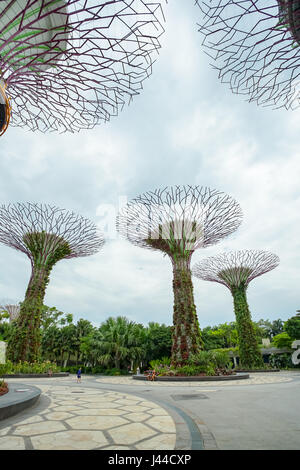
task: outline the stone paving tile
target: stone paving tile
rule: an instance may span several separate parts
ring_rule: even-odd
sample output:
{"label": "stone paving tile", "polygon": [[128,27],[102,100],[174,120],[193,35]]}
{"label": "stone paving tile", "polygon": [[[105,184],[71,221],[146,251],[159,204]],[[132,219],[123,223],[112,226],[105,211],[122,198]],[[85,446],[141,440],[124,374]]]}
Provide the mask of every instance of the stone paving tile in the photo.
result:
{"label": "stone paving tile", "polygon": [[34,415],[30,416],[29,412],[17,415],[19,419],[7,418],[4,425],[0,421],[0,449],[14,450],[30,448],[44,450],[73,450],[106,449],[115,450],[120,449],[146,449],[157,448],[163,450],[174,450],[176,441],[176,428],[172,417],[160,406],[142,398],[125,393],[91,389],[75,386],[58,386],[54,385],[40,386],[45,397],[50,401],[46,409],[39,407]]}
{"label": "stone paving tile", "polygon": [[115,443],[120,444],[134,445],[138,441],[143,440],[147,438],[152,437],[158,432],[152,429],[145,424],[141,423],[132,423],[124,426],[121,426],[117,428],[109,430],[108,433],[111,436]]}
{"label": "stone paving tile", "polygon": [[131,385],[143,387],[186,387],[211,386],[215,387],[232,386],[254,385],[287,382],[293,380],[291,376],[284,376],[285,374],[275,372],[273,373],[251,373],[249,379],[222,381],[204,381],[194,382],[196,381],[168,382],[135,380],[131,377],[109,377],[109,376],[96,379],[96,382],[110,384]]}
{"label": "stone paving tile", "polygon": [[171,449],[175,447],[175,443],[176,437],[174,434],[165,434],[162,436],[157,436],[151,439],[141,442],[136,445],[137,450],[153,450],[151,449],[160,450],[164,450],[167,446],[167,448]]}
{"label": "stone paving tile", "polygon": [[0,442],[0,449],[3,450],[8,450],[6,449],[13,450],[24,450],[25,448],[25,444],[24,440],[20,437],[7,436],[5,437],[1,437]]}
{"label": "stone paving tile", "polygon": [[105,430],[127,424],[127,420],[125,420],[121,417],[117,416],[79,416],[77,417],[68,419],[67,422],[73,429],[100,429]]}
{"label": "stone paving tile", "polygon": [[152,426],[153,427],[158,431],[165,432],[163,433],[168,433],[172,425],[172,418],[169,416],[157,416],[150,418],[147,422],[147,424]]}
{"label": "stone paving tile", "polygon": [[31,439],[34,449],[43,450],[91,450],[104,445],[108,443],[108,442],[104,435],[101,431],[84,431],[68,430],[68,431],[45,435],[43,436],[34,437]]}
{"label": "stone paving tile", "polygon": [[60,431],[66,429],[63,423],[64,422],[48,421],[44,421],[38,423],[21,425],[23,424],[21,424],[16,426],[15,430],[11,432],[16,435],[29,436],[43,434],[48,434],[48,433]]}

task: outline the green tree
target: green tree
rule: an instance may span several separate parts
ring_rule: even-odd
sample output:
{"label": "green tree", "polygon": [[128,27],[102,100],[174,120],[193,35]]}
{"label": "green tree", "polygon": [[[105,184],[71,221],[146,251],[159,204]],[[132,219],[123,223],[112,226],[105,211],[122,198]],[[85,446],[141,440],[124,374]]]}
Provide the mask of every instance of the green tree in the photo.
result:
{"label": "green tree", "polygon": [[49,307],[45,305],[43,305],[41,313],[41,328],[44,330],[53,325],[63,325],[72,323],[73,319],[73,315],[71,314],[66,314],[55,307]]}
{"label": "green tree", "polygon": [[295,340],[300,339],[300,316],[298,315],[296,315],[287,320],[284,324],[284,329],[291,338]]}
{"label": "green tree", "polygon": [[78,364],[79,360],[81,357],[81,350],[82,338],[91,336],[96,329],[97,328],[94,328],[90,321],[80,318],[82,319],[79,319],[76,325],[76,340],[74,349],[74,353],[76,358],[76,364]]}
{"label": "green tree", "polygon": [[95,366],[100,360],[103,354],[103,350],[102,345],[103,336],[99,330],[96,329],[87,336],[82,336],[80,339],[80,352],[82,360]]}
{"label": "green tree", "polygon": [[235,347],[238,343],[238,336],[235,322],[231,322],[229,323],[225,322],[216,326],[210,327],[211,326],[205,327],[202,331],[202,335],[204,343],[205,350],[224,348]]}
{"label": "green tree", "polygon": [[164,357],[171,357],[172,341],[172,327],[164,324],[160,324],[156,322],[149,322],[147,327],[145,329],[145,336],[144,340],[145,346],[145,358],[148,362],[151,360],[160,359]]}
{"label": "green tree", "polygon": [[125,317],[120,316],[116,318],[110,317],[100,326],[99,331],[102,335],[101,342],[102,355],[98,357],[101,364],[108,365],[114,364],[114,367],[119,368],[123,365],[128,364],[132,361],[137,361],[142,359],[146,353],[142,343],[143,336],[142,331],[142,326],[130,321]]}
{"label": "green tree", "polygon": [[283,321],[280,319],[275,320],[272,322],[268,320],[261,319],[255,324],[259,326],[262,332],[262,338],[269,338],[271,342],[273,337],[283,332]]}
{"label": "green tree", "polygon": [[42,355],[44,360],[57,361],[59,356],[59,350],[60,352],[59,346],[60,330],[57,326],[52,324],[43,330],[42,337]]}
{"label": "green tree", "polygon": [[58,340],[58,348],[60,356],[61,366],[63,366],[66,360],[66,366],[72,353],[73,355],[77,345],[76,326],[73,324],[69,324],[59,329]]}
{"label": "green tree", "polygon": [[283,332],[273,337],[273,342],[276,348],[291,348],[291,346],[293,339],[289,336],[287,332]]}

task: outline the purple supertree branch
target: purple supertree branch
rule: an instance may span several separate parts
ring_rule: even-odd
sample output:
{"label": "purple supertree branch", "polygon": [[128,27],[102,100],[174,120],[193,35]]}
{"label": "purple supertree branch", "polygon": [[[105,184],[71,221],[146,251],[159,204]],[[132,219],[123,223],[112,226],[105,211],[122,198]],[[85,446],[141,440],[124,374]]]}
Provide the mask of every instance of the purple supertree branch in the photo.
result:
{"label": "purple supertree branch", "polygon": [[193,275],[198,278],[204,280],[221,283],[230,289],[233,287],[238,287],[242,284],[246,287],[255,278],[270,271],[278,266],[280,261],[278,256],[270,252],[259,250],[241,250],[243,251],[228,252],[215,256],[207,258],[202,261],[195,264],[192,270]]}
{"label": "purple supertree branch", "polygon": [[205,50],[214,61],[214,67],[218,70],[221,81],[229,84],[233,93],[241,94],[247,96],[248,101],[276,108],[296,109],[299,105],[300,71],[299,67],[300,59],[300,6],[298,0],[271,0],[267,2],[263,0],[215,0],[205,1],[197,0],[196,2],[203,14],[203,18],[200,24],[200,32],[204,36],[203,43]]}
{"label": "purple supertree branch", "polygon": [[94,223],[83,217],[59,208],[45,204],[27,203],[19,203],[0,206],[0,242],[12,247],[24,253],[32,260],[32,255],[25,238],[31,235],[44,233],[48,241],[48,249],[55,249],[61,241],[66,242],[70,249],[70,253],[63,258],[68,258],[92,255],[100,250],[104,243],[104,239],[97,229]]}
{"label": "purple supertree branch", "polygon": [[[0,77],[7,83],[7,94],[12,100],[12,125],[26,127],[32,130],[70,132],[77,132],[83,128],[92,128],[101,121],[107,121],[142,90],[142,82],[151,74],[152,66],[160,46],[159,39],[164,30],[162,26],[164,19],[162,9],[162,1],[153,2],[149,0],[117,0],[97,1],[65,0],[51,1],[33,0],[22,3],[17,0],[10,0],[0,14]],[[48,18],[54,23],[49,26]]]}

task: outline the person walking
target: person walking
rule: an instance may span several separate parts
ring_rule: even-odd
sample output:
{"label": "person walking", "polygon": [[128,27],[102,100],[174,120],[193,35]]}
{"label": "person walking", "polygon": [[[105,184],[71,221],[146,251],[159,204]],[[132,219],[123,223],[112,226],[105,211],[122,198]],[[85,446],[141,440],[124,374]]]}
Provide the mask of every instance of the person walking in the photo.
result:
{"label": "person walking", "polygon": [[81,383],[81,368],[79,368],[79,370],[77,372],[77,383]]}

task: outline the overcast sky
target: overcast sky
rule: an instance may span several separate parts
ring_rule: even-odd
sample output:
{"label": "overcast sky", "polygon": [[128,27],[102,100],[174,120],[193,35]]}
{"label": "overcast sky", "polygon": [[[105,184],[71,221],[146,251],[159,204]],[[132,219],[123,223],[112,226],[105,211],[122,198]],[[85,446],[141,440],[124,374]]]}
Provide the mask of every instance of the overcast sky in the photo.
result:
{"label": "overcast sky", "polygon": [[[300,111],[272,110],[244,102],[242,96],[233,95],[218,78],[201,46],[202,39],[197,26],[201,13],[193,1],[171,0],[165,10],[166,31],[161,40],[162,47],[151,77],[145,82],[143,92],[111,122],[76,134],[41,134],[10,127],[0,141],[0,203],[24,201],[49,203],[74,211],[96,222],[106,231],[106,244],[98,254],[90,257],[60,261],[53,269],[44,303],[74,315],[74,321],[84,317],[97,326],[109,316],[123,315],[134,321],[147,324],[150,320],[172,325],[173,300],[171,263],[163,254],[132,246],[128,241],[118,239],[112,228],[119,204],[149,190],[177,184],[202,185],[226,192],[240,203],[245,217],[238,231],[217,245],[194,252],[191,265],[205,257],[236,249],[270,250],[280,257],[280,265],[274,270],[252,281],[248,290],[248,299],[253,319],[287,319],[300,309],[299,294],[300,239],[299,234],[300,201],[299,186],[300,167],[299,148]],[[232,298],[226,287],[194,278],[195,301],[201,327],[234,321]],[[0,249],[0,299],[23,300],[30,275],[30,260],[23,254],[1,244]]]}

